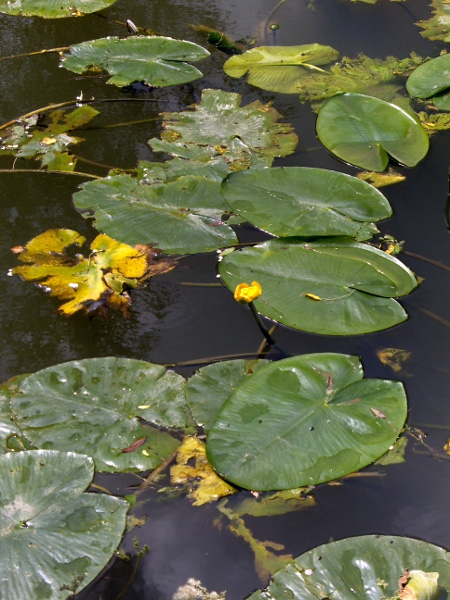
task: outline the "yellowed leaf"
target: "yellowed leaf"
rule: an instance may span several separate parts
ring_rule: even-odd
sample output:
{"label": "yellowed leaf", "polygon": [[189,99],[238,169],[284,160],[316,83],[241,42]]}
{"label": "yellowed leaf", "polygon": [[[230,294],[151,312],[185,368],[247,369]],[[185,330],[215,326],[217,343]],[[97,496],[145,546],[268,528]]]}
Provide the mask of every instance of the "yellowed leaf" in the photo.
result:
{"label": "yellowed leaf", "polygon": [[[31,239],[17,256],[24,265],[13,268],[12,273],[21,275],[24,279],[38,282],[47,292],[65,302],[58,308],[61,313],[71,315],[81,310],[88,314],[92,314],[108,307],[126,309],[132,300],[126,290],[134,288],[144,279],[150,275],[171,270],[177,264],[169,258],[160,259],[154,251],[144,246],[135,248],[117,241],[103,234],[96,237],[91,245],[91,251],[88,257],[78,254],[74,257],[66,252],[69,246],[82,246],[86,239],[75,231],[64,229],[52,229]],[[21,247],[14,247],[14,253]]]}
{"label": "yellowed leaf", "polygon": [[389,167],[388,173],[381,173],[364,171],[357,174],[356,177],[361,180],[365,181],[370,184],[374,187],[379,188],[397,183],[405,180],[406,177],[390,168]]}
{"label": "yellowed leaf", "polygon": [[446,454],[450,455],[450,438],[449,438],[443,448],[446,453]]}
{"label": "yellowed leaf", "polygon": [[[222,497],[235,493],[237,490],[218,476],[213,470],[206,457],[205,444],[197,438],[193,437],[186,437],[178,449],[176,460],[177,464],[172,466],[170,470],[172,485],[187,484],[191,485],[188,497],[194,500],[193,504],[197,506],[214,501]],[[187,463],[194,461],[193,467]]]}

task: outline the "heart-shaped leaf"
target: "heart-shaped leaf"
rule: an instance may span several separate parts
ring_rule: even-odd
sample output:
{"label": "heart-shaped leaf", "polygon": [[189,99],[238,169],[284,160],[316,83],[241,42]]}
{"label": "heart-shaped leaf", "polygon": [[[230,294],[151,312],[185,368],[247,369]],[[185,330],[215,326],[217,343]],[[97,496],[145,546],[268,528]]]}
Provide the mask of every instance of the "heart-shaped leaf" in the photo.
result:
{"label": "heart-shaped leaf", "polygon": [[209,56],[209,52],[202,47],[192,42],[157,36],[148,37],[138,36],[134,36],[123,39],[110,37],[84,42],[70,47],[70,53],[63,56],[62,65],[66,68],[77,73],[81,73],[103,69],[111,76],[107,83],[124,86],[135,81],[141,81],[154,87],[161,87],[186,83],[202,77],[202,73],[198,69],[187,63],[197,61]]}
{"label": "heart-shaped leaf", "polygon": [[405,320],[407,316],[402,307],[392,298],[409,294],[418,284],[413,273],[397,259],[368,245],[341,239],[316,242],[295,242],[286,239],[272,240],[253,247],[234,252],[224,257],[219,267],[220,276],[233,292],[239,283],[256,280],[262,287],[262,295],[254,302],[259,313],[293,328],[328,335],[354,335],[386,329]]}
{"label": "heart-shaped leaf", "polygon": [[41,599],[63,600],[80,591],[105,567],[119,543],[124,529],[128,503],[122,499],[103,494],[82,493],[91,482],[94,472],[93,461],[90,457],[74,453],[45,450],[34,450],[24,452],[12,453],[0,457],[0,476],[2,483],[2,492],[0,498],[0,564],[2,579],[0,596],[4,599],[30,600]]}
{"label": "heart-shaped leaf", "polygon": [[314,485],[341,477],[364,467],[386,452],[401,432],[406,416],[406,398],[402,383],[371,379],[364,380],[362,367],[357,357],[330,353],[297,356],[281,360],[265,367],[240,384],[225,402],[217,416],[207,438],[207,457],[221,477],[240,487],[247,489],[264,491]]}
{"label": "heart-shaped leaf", "polygon": [[143,423],[144,421],[167,427],[185,427],[190,421],[185,402],[184,387],[185,379],[161,366],[138,360],[110,357],[73,361],[44,369],[27,377],[21,384],[11,403],[14,419],[29,440],[38,448],[81,452],[93,457],[98,471],[145,471],[156,467],[177,448],[180,443],[167,433]]}
{"label": "heart-shaped leaf", "polygon": [[378,231],[374,224],[370,222],[388,218],[393,213],[386,198],[372,186],[349,175],[329,170],[303,167],[288,167],[238,172],[230,175],[222,184],[222,193],[233,211],[259,228],[277,236],[333,236],[340,235],[353,237],[360,241],[371,238]]}
{"label": "heart-shaped leaf", "polygon": [[316,124],[317,135],[326,148],[341,160],[368,170],[383,171],[388,165],[389,155],[400,163],[410,167],[414,166],[424,158],[428,151],[429,145],[428,135],[418,120],[413,116],[397,106],[377,98],[355,93],[344,93],[331,98],[320,109]]}
{"label": "heart-shaped leaf", "polygon": [[251,595],[248,600],[284,600],[288,598],[299,600],[321,600],[335,595],[335,591],[339,589],[339,600],[363,599],[368,600],[381,600],[390,598],[431,599],[430,596],[400,595],[399,580],[405,577],[406,583],[409,578],[408,571],[419,570],[426,572],[437,572],[439,589],[444,593],[438,598],[445,598],[450,591],[450,553],[442,548],[416,539],[393,536],[375,535],[368,535],[359,537],[348,538],[319,546],[297,557],[295,561],[276,573],[265,592],[258,591]]}

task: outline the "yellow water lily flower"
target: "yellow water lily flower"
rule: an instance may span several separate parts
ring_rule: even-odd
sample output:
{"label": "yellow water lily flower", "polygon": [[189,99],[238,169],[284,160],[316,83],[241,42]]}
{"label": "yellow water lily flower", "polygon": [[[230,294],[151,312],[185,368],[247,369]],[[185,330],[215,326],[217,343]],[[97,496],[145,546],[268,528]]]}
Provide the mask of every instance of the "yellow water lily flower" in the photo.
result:
{"label": "yellow water lily flower", "polygon": [[246,283],[242,283],[237,286],[234,293],[234,297],[236,301],[243,303],[248,304],[256,299],[261,296],[262,292],[261,285],[257,282],[253,280],[251,286]]}

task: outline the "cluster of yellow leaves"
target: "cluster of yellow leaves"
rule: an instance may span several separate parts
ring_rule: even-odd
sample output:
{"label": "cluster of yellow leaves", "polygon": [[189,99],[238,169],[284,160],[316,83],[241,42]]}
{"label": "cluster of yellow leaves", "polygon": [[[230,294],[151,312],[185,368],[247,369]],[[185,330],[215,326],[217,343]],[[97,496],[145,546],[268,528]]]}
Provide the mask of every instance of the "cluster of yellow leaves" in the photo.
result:
{"label": "cluster of yellow leaves", "polygon": [[[237,490],[223,480],[215,473],[207,459],[206,455],[205,444],[195,437],[186,437],[178,450],[176,460],[177,464],[170,468],[171,480],[173,485],[190,484],[190,490],[187,496],[195,501],[192,503],[197,506],[217,500],[219,498],[235,493]],[[192,461],[194,462],[192,467],[188,463]]]}
{"label": "cluster of yellow leaves", "polygon": [[65,302],[59,308],[60,313],[71,315],[81,310],[88,315],[106,307],[125,309],[131,302],[127,289],[132,289],[149,276],[169,271],[176,265],[171,259],[156,259],[158,253],[149,246],[130,246],[117,241],[104,234],[98,235],[90,245],[90,252],[88,257],[78,254],[73,257],[66,252],[69,246],[81,247],[87,240],[76,231],[65,229],[51,229],[37,236],[28,242],[25,247],[13,248],[24,265],[13,268],[12,274],[19,274],[26,280],[38,282],[47,292]]}

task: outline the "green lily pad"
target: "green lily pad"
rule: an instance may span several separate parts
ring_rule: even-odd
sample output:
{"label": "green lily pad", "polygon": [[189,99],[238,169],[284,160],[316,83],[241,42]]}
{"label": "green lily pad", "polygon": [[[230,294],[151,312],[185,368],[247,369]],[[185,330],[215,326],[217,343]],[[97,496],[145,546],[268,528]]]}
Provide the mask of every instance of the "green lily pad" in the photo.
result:
{"label": "green lily pad", "polygon": [[1,597],[5,599],[41,599],[64,600],[85,587],[108,563],[120,541],[124,529],[128,503],[122,499],[102,494],[82,493],[91,482],[94,472],[93,461],[90,457],[74,453],[43,450],[26,451],[0,456],[0,475],[2,482],[2,493],[0,499],[0,566],[2,574]]}
{"label": "green lily pad", "polygon": [[87,14],[101,10],[113,4],[117,0],[16,0],[13,2],[6,0],[0,0],[0,13],[30,17],[35,16],[46,18],[78,17]]}
{"label": "green lily pad", "polygon": [[238,385],[223,405],[216,418],[207,438],[207,458],[221,477],[242,488],[263,491],[295,488],[330,481],[363,468],[385,453],[399,435],[404,424],[407,408],[405,392],[401,383],[385,380],[363,379],[363,370],[358,358],[339,354],[326,353],[297,356],[281,360],[271,364]]}
{"label": "green lily pad", "polygon": [[250,49],[242,54],[234,56],[227,60],[224,66],[225,73],[232,77],[241,77],[248,72],[248,83],[268,91],[284,93],[298,93],[300,80],[311,71],[323,71],[317,66],[328,64],[337,60],[339,56],[339,52],[329,46],[314,43],[305,45],[291,46],[262,46]]}
{"label": "green lily pad", "polygon": [[415,117],[395,105],[373,97],[354,93],[345,93],[329,99],[322,107],[319,112],[316,125],[317,135],[327,149],[342,160],[367,170],[382,171],[387,167],[390,156],[402,164],[410,167],[414,166],[424,158],[428,151],[429,141],[426,131]]}
{"label": "green lily pad", "polygon": [[133,36],[126,38],[110,37],[84,42],[70,47],[70,53],[63,56],[61,64],[66,68],[77,73],[104,70],[111,76],[107,83],[124,86],[135,81],[141,81],[154,87],[162,87],[186,83],[202,77],[202,73],[196,68],[187,63],[197,61],[209,56],[209,52],[204,48],[192,42],[157,36],[148,37],[138,36]]}
{"label": "green lily pad", "polygon": [[406,83],[406,89],[411,96],[419,98],[432,98],[436,107],[442,110],[450,110],[450,55],[446,54],[425,62],[414,70],[409,77]]}
{"label": "green lily pad", "polygon": [[330,170],[302,167],[288,167],[233,173],[222,183],[222,193],[233,211],[257,227],[274,235],[282,237],[293,236],[333,236],[340,235],[354,237],[359,241],[371,238],[378,230],[372,222],[391,217],[392,211],[386,198],[372,186],[351,176]]}
{"label": "green lily pad", "polygon": [[[256,101],[242,107],[240,94],[224,92],[220,90],[203,90],[201,103],[195,105],[195,109],[182,112],[162,113],[164,128],[161,138],[166,142],[175,143],[173,154],[176,156],[180,149],[180,144],[202,147],[211,146],[228,159],[230,170],[240,170],[247,167],[232,164],[236,159],[243,160],[242,153],[246,154],[248,158],[247,168],[251,163],[253,153],[264,159],[267,166],[271,165],[275,157],[288,155],[294,152],[298,139],[291,125],[278,122],[280,114],[270,105]],[[155,147],[155,140],[151,139],[150,144],[154,150],[170,151],[169,145]]]}
{"label": "green lily pad", "polygon": [[4,453],[12,451],[28,450],[34,448],[23,436],[21,431],[14,422],[11,410],[10,402],[13,394],[17,389],[17,385],[28,375],[20,375],[0,385],[0,453]]}
{"label": "green lily pad", "polygon": [[318,600],[333,596],[339,589],[339,600],[365,599],[370,600],[380,600],[398,598],[399,580],[407,570],[421,570],[425,572],[439,572],[439,589],[450,593],[450,553],[439,547],[416,539],[394,536],[372,535],[349,538],[319,546],[303,554],[275,574],[271,583],[265,591],[258,591],[250,596],[248,600],[284,600],[288,598],[299,600]]}
{"label": "green lily pad", "polygon": [[220,275],[232,292],[242,282],[256,280],[262,287],[262,296],[253,302],[260,313],[274,320],[296,329],[330,335],[356,335],[385,329],[404,321],[408,315],[394,298],[408,294],[418,285],[413,273],[397,259],[371,246],[341,239],[331,239],[318,242],[296,242],[290,239],[280,239],[262,243],[252,248],[235,251],[224,257],[219,267]]}
{"label": "green lily pad", "polygon": [[127,244],[154,244],[169,254],[191,254],[210,251],[237,243],[237,238],[233,230],[219,219],[229,209],[220,193],[219,183],[202,177],[186,176],[171,182],[148,185],[145,180],[138,180],[122,174],[84,183],[80,186],[82,190],[73,195],[74,206],[88,219],[94,218],[95,227],[113,237]]}
{"label": "green lily pad", "polygon": [[249,377],[270,362],[266,360],[239,360],[222,361],[208,365],[198,370],[193,376],[188,379],[186,386],[186,400],[196,422],[206,431],[210,429],[220,408],[238,384]]}
{"label": "green lily pad", "polygon": [[144,423],[147,422],[166,427],[184,427],[190,423],[184,396],[184,378],[158,365],[131,359],[108,357],[68,362],[41,370],[27,377],[11,400],[13,414],[17,424],[29,440],[38,448],[79,452],[94,457],[97,471],[143,471],[155,468],[178,448],[179,442],[167,433]]}

